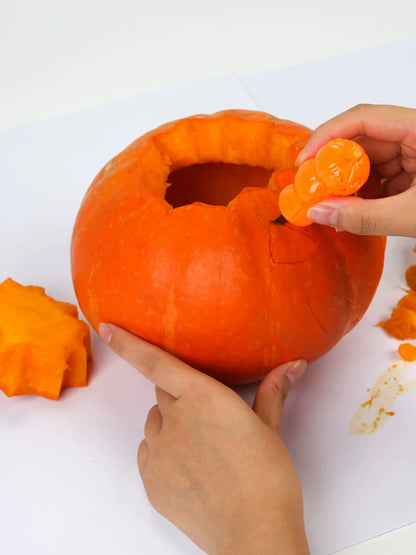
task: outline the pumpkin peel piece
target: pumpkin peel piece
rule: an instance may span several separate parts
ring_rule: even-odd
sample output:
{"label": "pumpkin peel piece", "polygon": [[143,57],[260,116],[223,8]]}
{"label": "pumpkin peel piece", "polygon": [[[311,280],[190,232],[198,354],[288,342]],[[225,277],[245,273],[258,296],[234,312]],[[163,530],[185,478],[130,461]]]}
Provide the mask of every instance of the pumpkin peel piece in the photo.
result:
{"label": "pumpkin peel piece", "polygon": [[71,304],[54,300],[46,294],[43,288],[36,286],[23,286],[9,278],[0,284],[0,387],[8,397],[33,393],[50,399],[57,400],[62,389],[69,387],[87,385],[87,362],[91,355],[89,326],[78,318],[77,308]]}

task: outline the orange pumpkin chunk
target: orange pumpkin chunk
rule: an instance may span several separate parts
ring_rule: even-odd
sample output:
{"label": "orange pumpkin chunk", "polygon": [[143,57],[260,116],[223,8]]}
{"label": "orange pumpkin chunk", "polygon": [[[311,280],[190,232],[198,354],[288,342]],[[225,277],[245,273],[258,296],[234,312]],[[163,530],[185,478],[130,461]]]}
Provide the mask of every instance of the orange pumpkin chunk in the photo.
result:
{"label": "orange pumpkin chunk", "polygon": [[385,321],[379,322],[379,326],[386,330],[390,335],[400,340],[412,339],[416,339],[416,292],[412,290],[400,299],[394,308],[389,319]]}
{"label": "orange pumpkin chunk", "polygon": [[33,393],[50,399],[57,400],[63,388],[77,386],[85,386],[87,382],[87,361],[90,355],[90,335],[89,326],[78,318],[77,308],[71,304],[57,301],[46,295],[43,288],[35,286],[23,286],[9,278],[0,284],[0,387],[7,396],[19,395]]}
{"label": "orange pumpkin chunk", "polygon": [[412,265],[407,268],[405,275],[405,277],[407,284],[412,290],[416,290],[416,265]]}
{"label": "orange pumpkin chunk", "polygon": [[409,343],[401,343],[398,348],[398,352],[402,359],[408,361],[408,362],[412,362],[416,360],[416,347],[413,345]]}

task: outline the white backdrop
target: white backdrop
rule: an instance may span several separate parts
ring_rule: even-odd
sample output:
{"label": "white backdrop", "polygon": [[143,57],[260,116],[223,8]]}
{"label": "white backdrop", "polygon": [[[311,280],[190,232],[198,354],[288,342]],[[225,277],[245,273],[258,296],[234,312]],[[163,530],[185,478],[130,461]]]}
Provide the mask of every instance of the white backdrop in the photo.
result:
{"label": "white backdrop", "polygon": [[[21,2],[2,6],[0,22],[0,57],[2,73],[0,92],[0,125],[5,128],[64,112],[96,106],[107,100],[132,99],[33,125],[11,129],[1,135],[2,179],[0,279],[9,275],[23,282],[43,285],[55,297],[74,302],[67,255],[69,235],[80,198],[97,170],[115,153],[144,130],[181,115],[230,107],[258,107],[312,126],[343,108],[360,101],[383,101],[415,105],[414,43],[405,51],[395,46],[320,63],[290,66],[295,63],[351,52],[406,37],[413,32],[415,9],[413,2],[349,3],[348,13],[342,13],[329,2],[284,6],[263,0],[255,4],[210,2],[209,8],[202,3],[80,2]],[[147,409],[153,404],[153,389],[119,361],[94,337],[95,360],[90,387],[66,392],[59,404],[36,398],[0,399],[2,445],[8,446],[1,459],[0,502],[2,539],[8,553],[92,553],[100,546],[100,553],[194,553],[195,547],[149,508],[136,473],[135,454]],[[310,535],[315,554],[327,553],[324,546],[344,546],[407,523],[413,483],[408,481],[398,496],[392,496],[398,483],[371,456],[382,451],[381,460],[404,458],[396,469],[405,479],[412,460],[412,400],[410,395],[402,403],[399,425],[368,443],[351,441],[346,445],[340,433],[327,449],[340,453],[333,465],[327,457],[311,459],[329,464],[326,476],[318,466],[308,470],[301,447],[305,444],[287,423],[285,427],[286,438],[306,483],[306,505]],[[347,352],[352,336],[296,390],[286,414],[288,424],[297,401],[311,401],[333,398],[341,383],[327,380],[332,363]],[[366,384],[380,374],[394,347],[387,342],[385,351],[373,358],[365,381],[355,373],[342,381],[342,397],[348,387],[347,404],[335,406],[331,429],[350,414]],[[393,286],[402,285],[400,271],[411,259],[411,246],[404,242],[392,250],[400,264],[386,274],[387,301],[381,296],[362,325],[370,327],[395,301]],[[351,549],[347,553],[413,553],[416,542],[412,528]],[[341,501],[347,488],[357,487],[354,463],[360,455],[367,457],[372,501],[357,497],[357,512],[346,516]],[[152,92],[159,87],[228,72],[237,74],[181,86],[169,92]],[[319,426],[331,406],[322,403],[314,413],[321,435],[329,432]],[[314,522],[313,515],[316,501],[328,521]],[[364,520],[372,526],[363,531],[362,519],[376,507],[385,507]],[[330,507],[337,507],[336,495],[341,503],[333,525]],[[312,490],[323,479],[328,487],[323,493]],[[349,476],[342,472],[344,462],[353,463]],[[299,415],[296,427],[307,426]],[[357,524],[349,531],[348,519]],[[252,74],[269,67],[270,72]]]}
{"label": "white backdrop", "polygon": [[[2,0],[0,8],[0,126],[4,127],[75,109],[95,106],[106,101],[119,99],[191,80],[230,72],[245,73],[275,68],[356,51],[413,36],[416,16],[416,6],[413,0],[350,0],[342,4],[332,0],[298,1],[268,0],[124,0]],[[313,96],[314,83],[304,91],[307,96]]]}

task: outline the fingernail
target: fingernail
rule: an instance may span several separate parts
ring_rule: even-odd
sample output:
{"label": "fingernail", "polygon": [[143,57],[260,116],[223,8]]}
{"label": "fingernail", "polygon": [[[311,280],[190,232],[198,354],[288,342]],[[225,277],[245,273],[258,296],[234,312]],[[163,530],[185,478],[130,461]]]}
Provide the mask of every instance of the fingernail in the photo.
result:
{"label": "fingernail", "polygon": [[308,142],[295,160],[295,165],[296,167],[300,165],[307,157],[308,151],[307,153],[308,147]]}
{"label": "fingernail", "polygon": [[111,340],[112,334],[111,329],[108,325],[104,323],[100,323],[98,327],[99,335],[103,338],[105,342],[109,344]]}
{"label": "fingernail", "polygon": [[336,228],[338,227],[339,215],[339,211],[332,205],[326,204],[322,202],[310,208],[307,212],[307,217],[316,223],[329,226]]}
{"label": "fingernail", "polygon": [[295,167],[297,167],[304,161],[305,157],[305,156],[302,151],[296,159],[295,162]]}
{"label": "fingernail", "polygon": [[299,380],[304,373],[306,369],[307,365],[306,361],[302,359],[295,361],[289,366],[289,367],[286,372],[286,376],[292,386],[297,380]]}

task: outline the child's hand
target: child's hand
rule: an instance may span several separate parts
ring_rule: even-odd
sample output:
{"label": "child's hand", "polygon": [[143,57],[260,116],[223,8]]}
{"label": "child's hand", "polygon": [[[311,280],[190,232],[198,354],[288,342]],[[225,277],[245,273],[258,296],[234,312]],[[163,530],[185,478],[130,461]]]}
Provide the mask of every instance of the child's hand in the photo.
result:
{"label": "child's hand", "polygon": [[308,217],[313,221],[358,234],[375,235],[399,235],[416,237],[416,170],[416,109],[392,106],[372,105],[359,105],[335,117],[317,128],[296,162],[300,163],[315,155],[322,146],[334,138],[339,137],[356,140],[364,147],[372,163],[372,167],[381,179],[381,190],[375,199],[345,198],[326,200],[316,205],[308,211]]}
{"label": "child's hand", "polygon": [[113,325],[101,324],[100,333],[114,351],[129,362],[156,385],[157,404],[150,410],[145,427],[145,439],[141,442],[138,453],[138,465],[149,500],[158,511],[177,526],[204,550],[212,554],[303,554],[308,552],[304,529],[301,486],[288,453],[280,437],[279,428],[284,400],[293,382],[303,373],[306,365],[304,361],[286,364],[271,371],[259,386],[253,410],[231,389],[185,364],[158,348]]}

